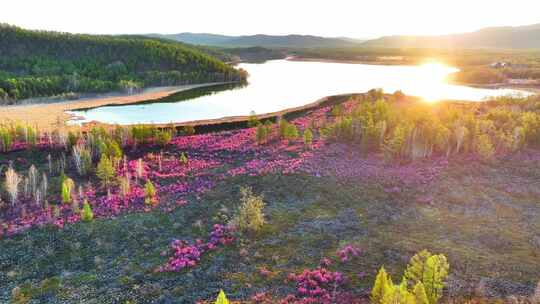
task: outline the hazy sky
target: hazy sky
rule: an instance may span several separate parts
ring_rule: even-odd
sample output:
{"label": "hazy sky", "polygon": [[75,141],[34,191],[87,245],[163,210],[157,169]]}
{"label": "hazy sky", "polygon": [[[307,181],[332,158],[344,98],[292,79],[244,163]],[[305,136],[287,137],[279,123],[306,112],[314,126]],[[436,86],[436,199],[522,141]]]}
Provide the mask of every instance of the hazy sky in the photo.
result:
{"label": "hazy sky", "polygon": [[288,34],[293,33],[329,36],[370,37],[397,34],[440,34],[471,31],[487,26],[518,25],[540,23],[540,0],[348,0],[327,0],[323,1],[287,0],[262,1],[252,0],[151,0],[133,0],[129,1],[109,0],[3,0],[0,6],[0,22],[8,23],[31,29],[40,29],[71,32],[110,34],[129,33],[151,33],[205,32],[237,35],[262,33],[269,34]]}

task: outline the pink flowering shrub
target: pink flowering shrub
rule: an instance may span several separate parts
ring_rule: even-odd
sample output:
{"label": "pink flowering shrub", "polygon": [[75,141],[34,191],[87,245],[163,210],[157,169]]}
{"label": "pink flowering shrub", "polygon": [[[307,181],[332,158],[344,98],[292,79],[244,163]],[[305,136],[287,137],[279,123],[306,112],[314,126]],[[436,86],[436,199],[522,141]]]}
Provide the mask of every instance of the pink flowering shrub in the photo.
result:
{"label": "pink flowering shrub", "polygon": [[185,241],[179,240],[174,240],[171,244],[170,252],[171,256],[165,265],[161,266],[157,269],[157,272],[178,272],[188,268],[195,267],[204,253],[215,250],[220,247],[230,245],[234,240],[231,231],[223,225],[215,224],[210,234],[208,241],[204,242],[201,240],[196,240],[195,243],[191,244]]}
{"label": "pink flowering shrub", "polygon": [[347,280],[343,274],[339,272],[334,272],[330,271],[325,268],[320,267],[313,270],[305,270],[299,274],[290,273],[286,280],[295,284],[296,292],[285,297],[280,303],[285,304],[314,304],[355,303],[354,297],[349,293],[343,290]]}
{"label": "pink flowering shrub", "polygon": [[[258,145],[255,138],[256,128],[252,128],[195,135],[174,137],[162,153],[147,153],[138,161],[140,156],[120,161],[116,170],[117,177],[129,178],[130,189],[125,198],[115,186],[111,190],[111,194],[96,193],[94,186],[86,187],[83,196],[90,204],[97,218],[116,216],[126,212],[147,211],[154,207],[169,211],[173,209],[170,204],[159,204],[159,206],[145,206],[143,186],[147,179],[151,180],[163,201],[186,202],[187,196],[197,196],[212,188],[221,180],[240,175],[256,176],[268,174],[290,174],[301,173],[318,177],[327,176],[343,180],[366,181],[375,182],[383,185],[388,193],[400,193],[402,189],[413,186],[427,187],[448,165],[446,158],[437,158],[403,165],[386,163],[382,157],[373,154],[363,155],[355,148],[345,144],[331,143],[319,135],[318,129],[332,119],[330,115],[331,107],[327,106],[310,111],[305,115],[289,122],[302,132],[308,128],[313,131],[313,140],[310,149],[306,150],[302,139],[284,141],[278,138],[278,125],[273,125],[270,131],[271,135],[266,145]],[[27,200],[20,203],[27,206],[24,211],[6,218],[0,218],[4,224],[4,235],[11,235],[35,226],[53,223],[60,227],[67,223],[79,221],[77,215],[67,206],[59,206],[59,217],[53,216],[52,211],[37,207]],[[62,148],[53,137],[44,135],[38,139],[37,148],[42,149],[57,149]],[[349,113],[354,107],[355,101],[347,101],[343,106],[344,113]],[[181,153],[189,154],[189,161],[186,165],[178,160]],[[46,198],[51,204],[59,200],[53,194]],[[14,148],[21,148],[25,145],[15,142]],[[21,158],[16,161],[23,165],[26,160]],[[134,144],[128,137],[125,145]],[[172,204],[178,206],[183,204]]]}
{"label": "pink flowering shrub", "polygon": [[361,252],[361,250],[357,248],[350,244],[346,245],[342,249],[338,250],[337,255],[342,263],[344,263],[359,255]]}

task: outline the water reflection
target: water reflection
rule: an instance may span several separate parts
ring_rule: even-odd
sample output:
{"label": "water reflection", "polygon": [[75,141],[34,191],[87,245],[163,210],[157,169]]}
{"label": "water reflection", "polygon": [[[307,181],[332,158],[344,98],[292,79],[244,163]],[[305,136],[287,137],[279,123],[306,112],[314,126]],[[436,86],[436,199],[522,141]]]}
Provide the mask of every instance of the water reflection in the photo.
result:
{"label": "water reflection", "polygon": [[365,92],[373,88],[382,88],[386,93],[400,90],[409,95],[420,96],[430,101],[445,99],[480,101],[487,97],[521,93],[520,91],[504,89],[485,89],[449,84],[445,82],[446,76],[458,70],[436,63],[430,63],[419,66],[393,66],[312,62],[300,62],[281,60],[277,60],[259,64],[242,64],[238,67],[246,69],[250,74],[248,86],[229,85],[207,88],[200,88],[179,93],[161,100],[129,105],[107,106],[72,113],[85,117],[85,121],[97,121],[122,124],[183,122],[198,120],[214,119],[232,116],[247,115],[252,111],[260,114],[278,111],[311,103],[325,96],[348,93]]}

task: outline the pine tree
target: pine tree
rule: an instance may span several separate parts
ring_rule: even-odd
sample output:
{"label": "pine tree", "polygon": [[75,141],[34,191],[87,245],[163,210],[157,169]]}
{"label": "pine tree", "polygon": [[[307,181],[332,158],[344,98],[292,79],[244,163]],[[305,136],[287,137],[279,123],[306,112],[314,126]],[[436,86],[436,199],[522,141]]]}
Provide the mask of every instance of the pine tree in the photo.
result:
{"label": "pine tree", "polygon": [[424,284],[426,293],[430,304],[436,304],[442,296],[445,281],[448,275],[449,265],[445,256],[441,254],[439,255],[434,255],[428,258],[426,261],[422,282]]}
{"label": "pine tree", "polygon": [[180,163],[184,165],[187,165],[188,163],[188,159],[185,153],[183,151],[180,156]]}
{"label": "pine tree", "polygon": [[150,180],[148,179],[145,185],[145,204],[148,205],[152,205],[156,203],[156,190],[154,186]]}
{"label": "pine tree", "polygon": [[229,304],[229,302],[223,290],[220,290],[219,294],[215,302],[215,304]]}
{"label": "pine tree", "polygon": [[90,205],[87,200],[85,200],[83,206],[82,214],[81,215],[81,219],[86,222],[89,222],[93,220],[94,216]]}
{"label": "pine tree", "polygon": [[409,292],[407,288],[407,284],[404,279],[399,285],[395,285],[391,284],[387,285],[381,303],[384,304],[415,304],[415,298],[413,294]]}
{"label": "pine tree", "polygon": [[380,269],[376,277],[374,285],[371,291],[371,302],[374,304],[382,304],[383,299],[386,293],[392,290],[393,285],[392,281],[390,277],[383,266]]}
{"label": "pine tree", "polygon": [[96,174],[101,181],[102,185],[107,188],[112,184],[115,176],[115,171],[111,161],[105,154],[102,154],[96,170]]}
{"label": "pine tree", "polygon": [[257,124],[256,135],[256,140],[258,144],[263,144],[266,142],[267,136],[267,129],[265,125],[259,124],[258,126]]}
{"label": "pine tree", "polygon": [[308,128],[304,131],[303,138],[305,147],[310,148],[311,148],[313,140],[313,135],[312,131]]}
{"label": "pine tree", "polygon": [[61,187],[61,191],[62,203],[67,204],[71,204],[72,200],[72,191],[75,185],[72,179],[70,178],[65,178],[62,183]]}
{"label": "pine tree", "polygon": [[294,140],[298,138],[299,137],[299,133],[297,127],[293,124],[288,124],[286,128],[286,134],[285,139],[290,140]]}
{"label": "pine tree", "polygon": [[428,258],[433,255],[427,250],[425,249],[415,254],[412,258],[411,258],[403,276],[407,279],[409,286],[413,286],[417,283],[422,281],[424,275],[426,262]]}
{"label": "pine tree", "polygon": [[416,302],[416,304],[429,304],[429,301],[426,293],[425,288],[422,282],[418,282],[414,287],[413,292]]}

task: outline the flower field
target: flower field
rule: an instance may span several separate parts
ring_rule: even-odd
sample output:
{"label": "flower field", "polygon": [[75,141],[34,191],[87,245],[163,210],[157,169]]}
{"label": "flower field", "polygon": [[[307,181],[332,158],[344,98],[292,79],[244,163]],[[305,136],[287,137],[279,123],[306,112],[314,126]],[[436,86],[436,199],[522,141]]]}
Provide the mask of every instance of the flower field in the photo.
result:
{"label": "flower field", "polygon": [[[540,272],[538,256],[534,253],[540,244],[539,178],[540,150],[521,142],[517,151],[494,140],[512,126],[493,127],[488,131],[492,152],[478,146],[487,137],[462,138],[459,132],[447,138],[448,151],[435,134],[431,148],[415,142],[403,143],[395,150],[400,123],[381,127],[385,138],[366,149],[364,140],[355,140],[355,118],[366,99],[352,98],[336,105],[326,105],[277,123],[259,123],[251,127],[203,134],[147,129],[141,125],[132,129],[94,130],[84,133],[43,133],[5,126],[2,148],[6,151],[0,157],[5,189],[0,205],[0,260],[0,300],[28,298],[57,303],[79,299],[94,299],[100,303],[129,303],[140,297],[146,303],[158,300],[191,303],[212,298],[216,291],[223,288],[235,299],[263,303],[359,303],[366,300],[374,277],[381,264],[397,275],[413,253],[426,248],[448,255],[454,271],[447,283],[447,295],[458,297],[467,295],[478,286],[484,286],[482,297],[526,296],[532,293]],[[264,223],[260,231],[242,232],[233,227],[238,206],[238,186],[249,186],[264,199]],[[497,220],[503,217],[508,226],[500,227]],[[51,280],[59,283],[48,289]]]}

